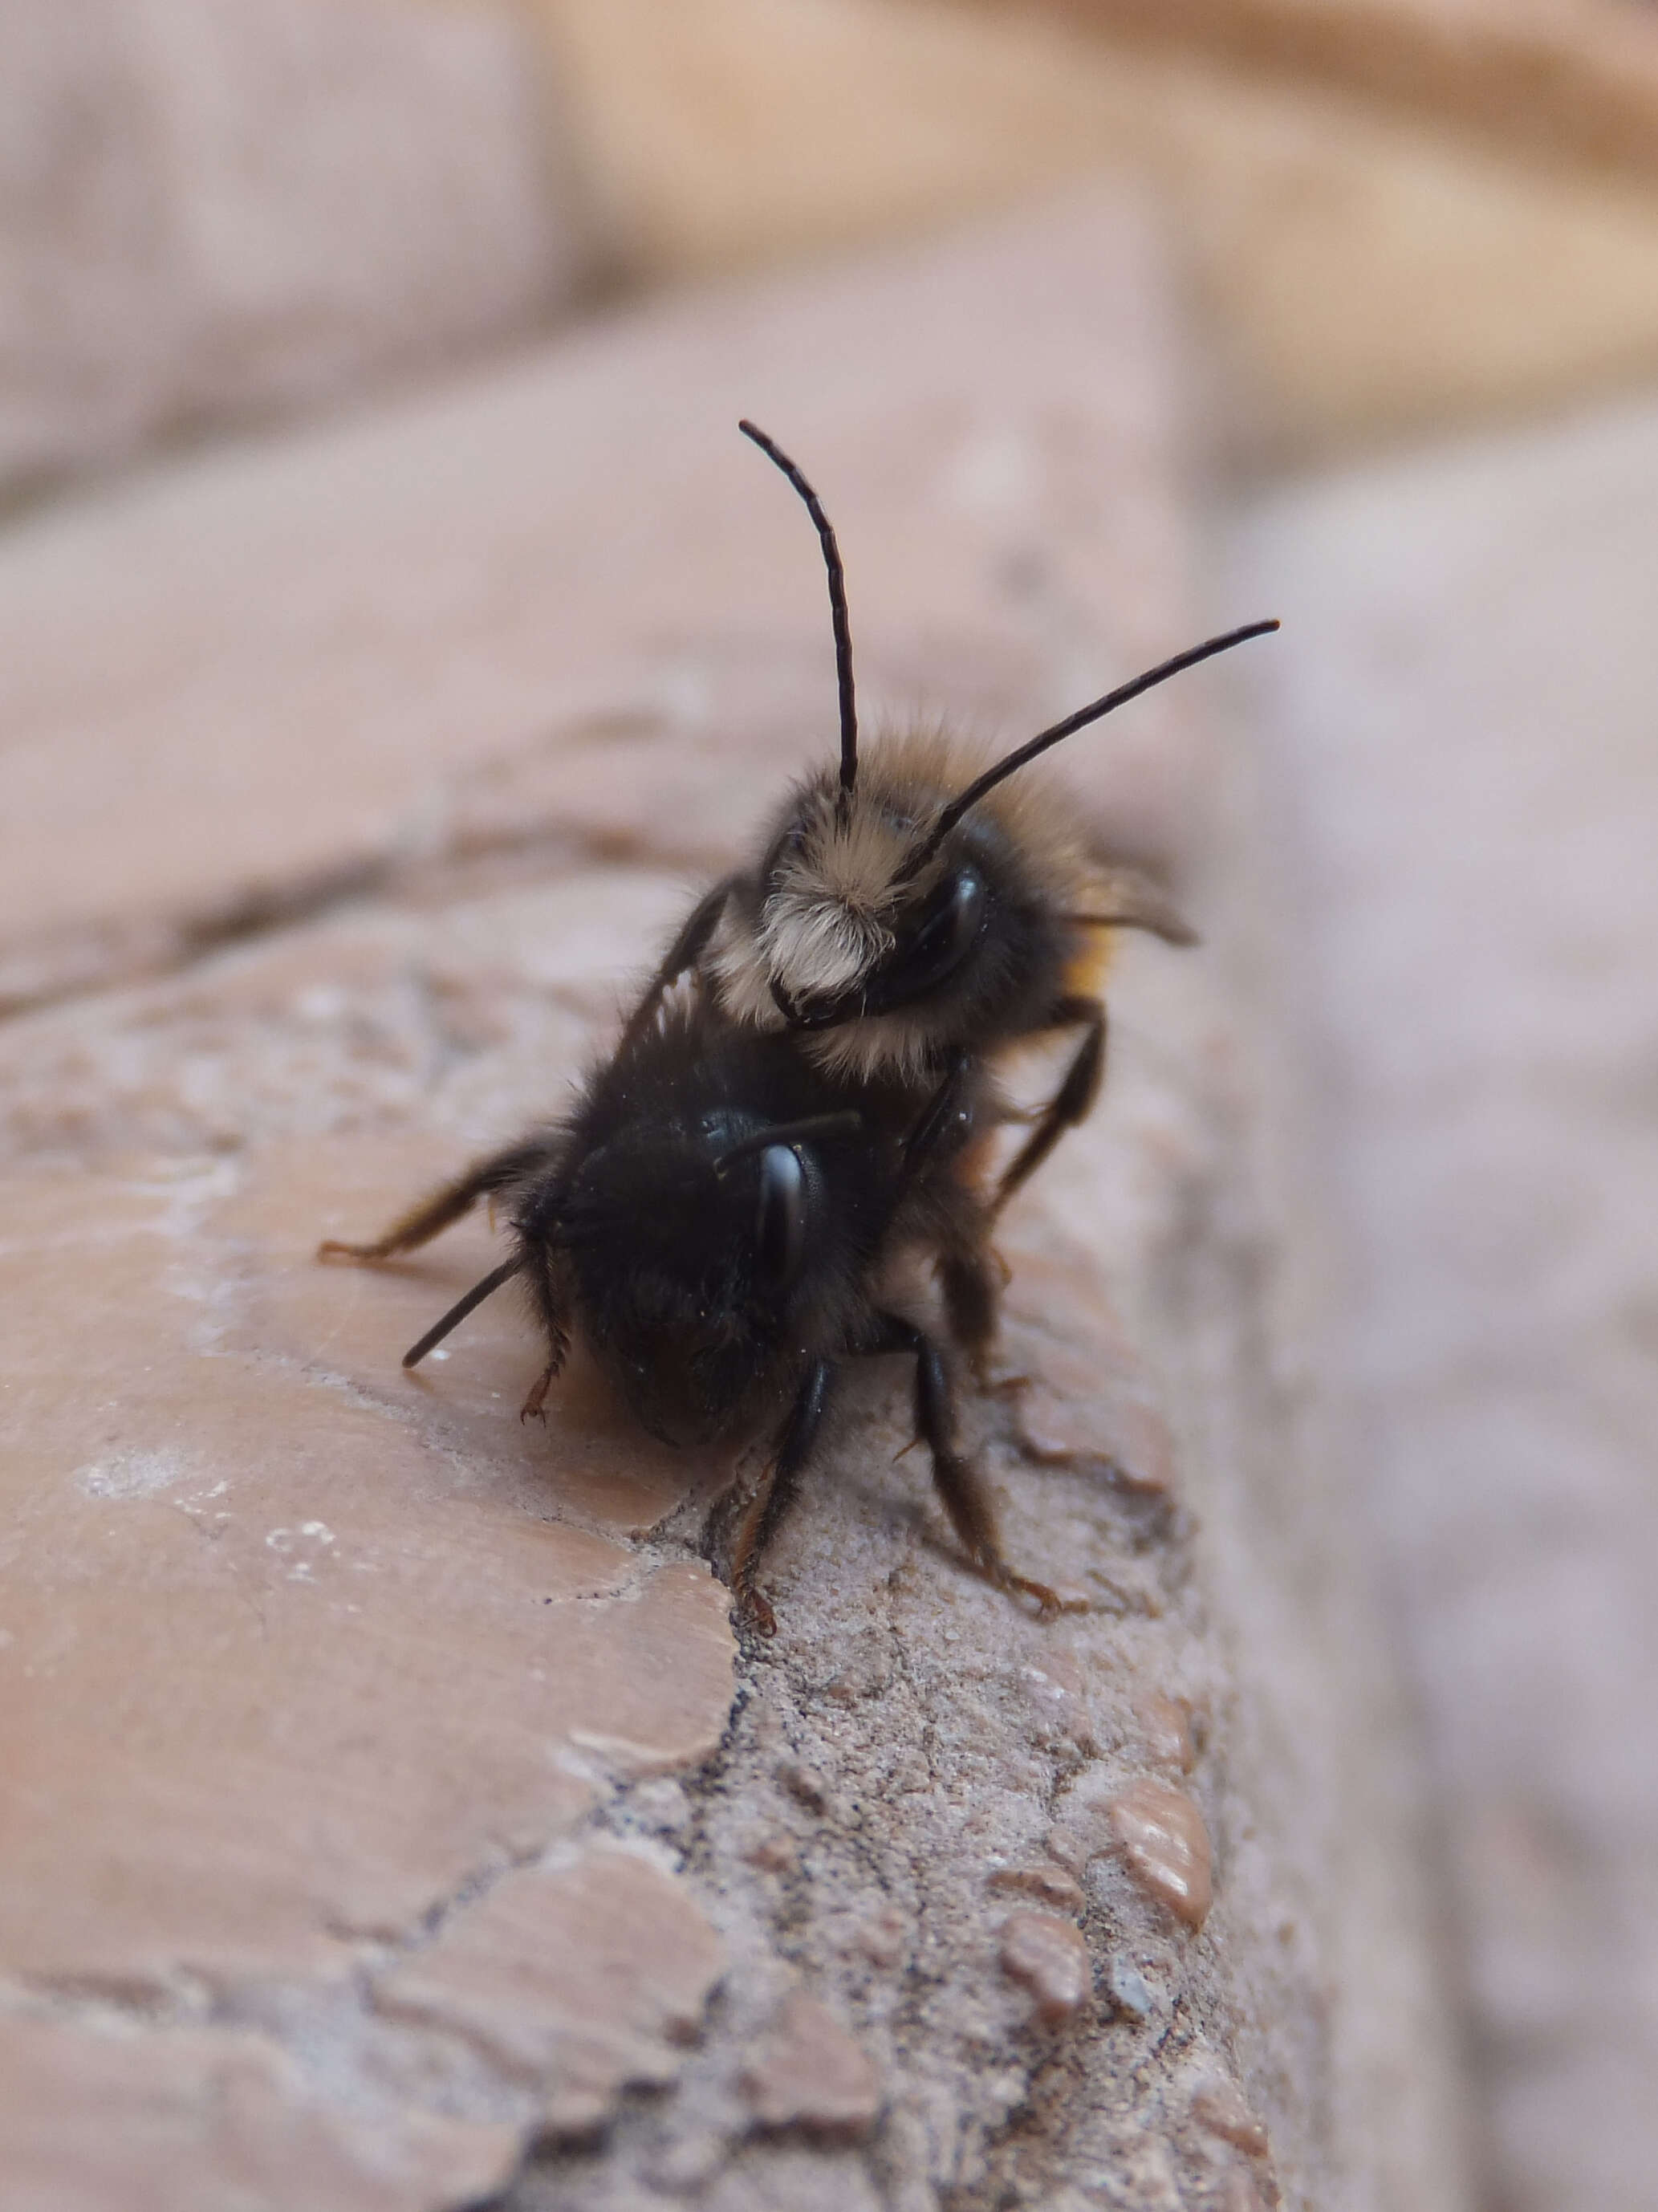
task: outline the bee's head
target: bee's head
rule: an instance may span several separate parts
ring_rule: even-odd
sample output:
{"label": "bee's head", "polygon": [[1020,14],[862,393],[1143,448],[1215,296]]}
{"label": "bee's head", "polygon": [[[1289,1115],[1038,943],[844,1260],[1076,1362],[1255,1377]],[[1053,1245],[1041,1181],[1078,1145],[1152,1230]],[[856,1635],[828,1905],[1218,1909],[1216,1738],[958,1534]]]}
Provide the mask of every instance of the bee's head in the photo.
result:
{"label": "bee's head", "polygon": [[646,1127],[597,1152],[581,1166],[565,1200],[556,1236],[569,1251],[580,1289],[580,1305],[595,1352],[641,1425],[663,1441],[680,1448],[705,1443],[743,1425],[768,1393],[793,1343],[800,1303],[811,1295],[811,1267],[824,1240],[826,1194],[818,1151],[823,1144],[857,1141],[858,1116],[847,1114],[736,1133],[724,1116],[692,1129]]}
{"label": "bee's head", "polygon": [[791,1029],[825,1030],[910,1010],[905,1045],[915,1051],[921,1029],[958,1022],[981,994],[1017,996],[1030,970],[1013,944],[1016,865],[998,882],[997,853],[1007,845],[979,804],[1031,759],[1174,674],[1278,624],[1264,621],[1205,641],[1122,685],[1039,733],[959,789],[936,777],[909,787],[859,770],[854,686],[843,570],[835,534],[816,493],[799,469],[767,434],[745,420],[738,428],[780,467],[805,503],[820,537],[829,580],[839,694],[839,768],[807,784],[797,796],[763,868],[755,930],[758,963],[746,975],[741,952],[716,956],[726,994],[746,1019],[780,1018]]}
{"label": "bee's head", "polygon": [[876,773],[849,794],[826,777],[800,791],[773,843],[763,871],[756,934],[768,989],[778,1013],[793,1029],[818,1030],[896,1011],[967,988],[999,903],[996,842],[958,830],[930,851],[929,777]]}

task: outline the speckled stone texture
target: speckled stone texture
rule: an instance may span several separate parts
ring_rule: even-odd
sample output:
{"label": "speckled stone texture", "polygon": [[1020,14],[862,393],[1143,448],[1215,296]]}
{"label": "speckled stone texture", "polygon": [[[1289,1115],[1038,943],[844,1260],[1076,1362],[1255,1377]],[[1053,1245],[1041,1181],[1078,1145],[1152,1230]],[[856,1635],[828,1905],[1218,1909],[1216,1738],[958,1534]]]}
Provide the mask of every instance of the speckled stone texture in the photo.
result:
{"label": "speckled stone texture", "polygon": [[[730,1458],[677,1459],[642,1442],[578,1365],[543,1432],[513,1418],[537,1354],[509,1298],[484,1308],[415,1376],[398,1355],[496,1249],[483,1218],[383,1272],[314,1266],[317,1237],[370,1231],[411,1191],[558,1103],[698,876],[735,848],[833,720],[822,578],[805,518],[733,427],[749,411],[797,450],[830,499],[849,561],[868,723],[928,708],[1011,738],[1192,636],[1172,325],[1149,234],[1100,203],[812,282],[653,310],[442,399],[31,520],[0,550],[3,641],[0,1261],[7,1273],[0,1938],[0,2172],[29,2210],[450,2209],[500,2191],[514,2212],[887,2212],[1455,2206],[1456,2156],[1413,1857],[1413,1775],[1298,1352],[1306,1238],[1272,1200],[1248,1018],[1213,959],[1137,945],[1121,961],[1108,1100],[1010,1214],[1007,1358],[1028,1387],[968,1405],[1017,1561],[1090,1601],[1046,1627],[963,1570],[908,1443],[902,1375],[870,1363],[766,1569],[780,1634],[739,1650],[700,1547]],[[1197,680],[1073,751],[1076,804],[1139,852],[1177,854],[1204,786],[1218,687]]]}
{"label": "speckled stone texture", "polygon": [[1276,854],[1277,975],[1309,1064],[1324,1077],[1304,1133],[1344,1257],[1329,1304],[1328,1372],[1345,1380],[1353,1452],[1431,1741],[1444,1845],[1444,1902],[1478,2078],[1486,2201],[1525,2212],[1649,2212],[1658,2204],[1658,1494],[1652,1478],[1658,1403],[1652,1224],[1658,1200],[1658,757],[1652,741],[1658,666],[1658,404],[1651,399],[1272,493],[1240,515],[1230,585],[1272,594],[1303,650],[1241,673],[1254,699],[1265,849]]}

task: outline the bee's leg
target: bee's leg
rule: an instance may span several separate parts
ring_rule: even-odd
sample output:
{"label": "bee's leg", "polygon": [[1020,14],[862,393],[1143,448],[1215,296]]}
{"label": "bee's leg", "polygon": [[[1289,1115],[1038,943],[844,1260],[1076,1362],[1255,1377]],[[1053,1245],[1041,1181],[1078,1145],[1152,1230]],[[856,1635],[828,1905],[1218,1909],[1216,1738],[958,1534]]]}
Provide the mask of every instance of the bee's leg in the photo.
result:
{"label": "bee's leg", "polygon": [[981,1388],[991,1388],[989,1354],[999,1329],[1001,1296],[1007,1273],[998,1255],[981,1239],[947,1249],[938,1261],[937,1273],[950,1334],[966,1354]]}
{"label": "bee's leg", "polygon": [[912,1352],[915,1358],[914,1415],[918,1436],[927,1444],[932,1458],[935,1487],[960,1540],[975,1568],[1000,1589],[1033,1598],[1045,1619],[1084,1607],[1075,1601],[1067,1601],[1048,1586],[1015,1572],[1003,1553],[994,1510],[980,1473],[957,1449],[955,1411],[947,1369],[938,1348],[924,1333],[898,1316],[878,1315],[878,1336],[865,1347],[871,1352]]}
{"label": "bee's leg", "polygon": [[764,1635],[774,1635],[777,1624],[771,1605],[754,1587],[754,1577],[761,1556],[792,1503],[800,1474],[820,1431],[835,1375],[835,1364],[825,1358],[814,1359],[786,1419],[772,1464],[744,1513],[733,1547],[731,1583],[738,1616]]}
{"label": "bee's leg", "polygon": [[519,1411],[520,1422],[537,1417],[545,1422],[544,1401],[549,1390],[561,1371],[568,1352],[569,1337],[565,1309],[554,1281],[547,1244],[539,1239],[526,1242],[525,1271],[548,1340],[550,1357]]}
{"label": "bee's leg", "polygon": [[716,883],[696,903],[660,960],[639,1002],[624,1027],[622,1042],[631,1043],[648,1028],[665,992],[689,969],[695,965],[712,938],[729,898],[740,878],[734,874]]}
{"label": "bee's leg", "polygon": [[459,1179],[444,1186],[396,1220],[380,1237],[372,1243],[355,1243],[330,1239],[319,1244],[318,1259],[343,1258],[356,1261],[378,1261],[422,1245],[467,1212],[478,1199],[507,1187],[545,1163],[548,1150],[544,1139],[532,1144],[518,1146],[477,1163]]}
{"label": "bee's leg", "polygon": [[[937,1247],[936,1268],[951,1335],[969,1355],[980,1383],[987,1384],[989,1349],[998,1332],[1001,1294],[1009,1273],[987,1241],[992,1214],[968,1183],[936,1176],[932,1188],[932,1202],[944,1216],[933,1232]],[[958,1053],[948,1073],[906,1139],[901,1172],[901,1190],[924,1173],[948,1147],[959,1152],[975,1135],[975,1111],[983,1111],[987,1101],[971,1095],[973,1068],[970,1055]]]}
{"label": "bee's leg", "polygon": [[963,1050],[957,1054],[945,1077],[904,1139],[900,1172],[900,1192],[926,1171],[946,1146],[960,1147],[972,1134],[972,1109],[968,1095],[972,1066],[970,1056]]}
{"label": "bee's leg", "polygon": [[525,1422],[531,1418],[539,1418],[545,1425],[544,1401],[562,1365],[566,1346],[561,1345],[556,1349],[529,1391],[519,1412],[520,1423]]}
{"label": "bee's leg", "polygon": [[990,1204],[993,1218],[1051,1152],[1065,1131],[1085,1120],[1097,1097],[1103,1070],[1107,1030],[1106,1010],[1102,1001],[1084,997],[1066,997],[1054,1008],[1053,1027],[1084,1026],[1085,1035],[1056,1094],[1042,1113],[1032,1132],[1004,1174]]}
{"label": "bee's leg", "polygon": [[989,1354],[999,1329],[1001,1295],[1008,1279],[1008,1270],[988,1241],[989,1215],[976,1190],[952,1177],[938,1178],[932,1192],[934,1212],[929,1232],[933,1247],[933,1266],[942,1296],[949,1334],[969,1358],[981,1387],[989,1387]]}

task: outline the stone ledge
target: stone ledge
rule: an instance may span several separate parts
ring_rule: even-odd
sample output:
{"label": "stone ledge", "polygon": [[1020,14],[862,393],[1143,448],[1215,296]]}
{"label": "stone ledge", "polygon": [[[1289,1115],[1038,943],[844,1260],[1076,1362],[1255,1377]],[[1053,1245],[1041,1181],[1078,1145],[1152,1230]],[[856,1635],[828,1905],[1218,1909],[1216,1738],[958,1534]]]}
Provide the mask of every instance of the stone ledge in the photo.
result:
{"label": "stone ledge", "polygon": [[[1409,1765],[1351,1565],[1339,1484],[1284,1406],[1263,1281],[1302,1231],[1265,1209],[1248,1159],[1254,1107],[1236,1022],[1200,959],[1139,945],[1121,963],[1108,1101],[1010,1220],[1010,1352],[1040,1383],[969,1408],[1017,1559],[1087,1595],[1090,1611],[1045,1627],[964,1571],[912,1465],[898,1378],[872,1362],[767,1568],[782,1632],[740,1653],[696,1543],[725,1462],[671,1461],[574,1382],[543,1432],[512,1418],[535,1352],[504,1298],[413,1376],[397,1356],[491,1249],[485,1222],[374,1274],[313,1263],[319,1231],[371,1226],[413,1182],[556,1107],[676,900],[694,839],[733,841],[829,720],[821,579],[799,513],[726,427],[746,406],[786,434],[832,495],[872,667],[997,728],[1030,724],[1190,634],[1170,398],[1176,354],[1151,248],[1130,213],[1105,203],[799,287],[659,309],[439,404],[209,468],[18,533],[5,555],[31,629],[30,843],[13,849],[63,924],[162,927],[255,878],[282,889],[355,852],[389,857],[362,891],[0,1026],[12,1346],[5,1395],[18,1548],[4,1566],[14,1839],[0,1917],[0,2008],[27,2059],[0,2079],[0,2134],[110,2212],[112,2146],[169,2202],[439,2211],[502,2186],[515,2212],[690,2203],[717,2211],[1031,2203],[1357,2204],[1372,2172],[1424,2212],[1455,2202],[1438,2081],[1397,2094],[1432,2043],[1433,2005],[1404,1819],[1378,1780]],[[1199,686],[1068,764],[1079,809],[1175,848],[1206,781]],[[681,825],[657,777],[671,751],[625,715],[584,732],[571,821],[559,814],[563,734],[531,759],[558,696],[626,697],[654,665],[671,716],[720,708],[728,805]],[[423,877],[398,841],[413,779],[490,813],[505,740],[554,881],[493,880],[451,845]],[[124,578],[97,666],[75,651],[91,586]],[[6,943],[39,918],[14,897]]]}

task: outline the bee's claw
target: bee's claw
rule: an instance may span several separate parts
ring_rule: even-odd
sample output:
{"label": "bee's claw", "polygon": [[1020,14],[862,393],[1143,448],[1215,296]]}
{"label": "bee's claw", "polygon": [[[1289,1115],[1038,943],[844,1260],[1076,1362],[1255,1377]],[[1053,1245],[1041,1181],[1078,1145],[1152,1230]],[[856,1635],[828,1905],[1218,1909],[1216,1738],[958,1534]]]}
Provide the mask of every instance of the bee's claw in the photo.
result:
{"label": "bee's claw", "polygon": [[520,1424],[533,1417],[540,1419],[544,1428],[548,1422],[544,1403],[558,1370],[558,1361],[555,1359],[550,1363],[536,1380],[519,1410]]}
{"label": "bee's claw", "polygon": [[748,1627],[762,1637],[772,1638],[777,1633],[778,1625],[774,1611],[766,1598],[756,1590],[749,1588],[736,1592],[733,1609],[739,1626]]}
{"label": "bee's claw", "polygon": [[1041,1620],[1049,1623],[1065,1614],[1085,1613],[1091,1609],[1088,1598],[1078,1595],[1066,1596],[1042,1582],[1020,1575],[1001,1562],[994,1562],[988,1568],[990,1578],[1007,1594],[1029,1597],[1035,1603]]}

